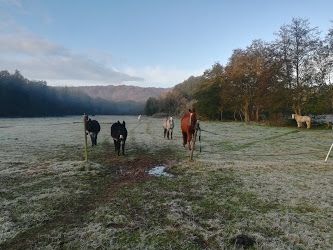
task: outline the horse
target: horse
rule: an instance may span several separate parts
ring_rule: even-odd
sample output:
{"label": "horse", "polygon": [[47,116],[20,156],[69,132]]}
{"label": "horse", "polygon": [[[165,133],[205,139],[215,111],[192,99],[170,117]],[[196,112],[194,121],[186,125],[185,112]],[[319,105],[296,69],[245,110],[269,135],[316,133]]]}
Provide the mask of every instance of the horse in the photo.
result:
{"label": "horse", "polygon": [[170,139],[170,136],[172,140],[173,139],[173,135],[174,121],[172,117],[170,117],[172,116],[168,117],[164,120],[163,124],[164,132],[164,139],[167,135],[167,139]]}
{"label": "horse", "polygon": [[194,109],[193,110],[189,109],[189,112],[184,115],[181,120],[181,129],[183,137],[183,146],[185,147],[186,144],[188,144],[188,149],[191,150],[191,146],[190,143],[195,132],[197,124],[197,120],[196,113]]}
{"label": "horse", "polygon": [[89,134],[91,139],[92,145],[93,146],[97,145],[97,136],[100,131],[100,125],[98,121],[94,120],[92,120],[86,116],[86,130],[87,130]]}
{"label": "horse", "polygon": [[295,119],[297,123],[298,128],[301,128],[302,127],[302,123],[304,123],[305,122],[307,126],[308,130],[311,126],[311,118],[308,116],[303,116],[296,114],[292,114],[292,119]]}
{"label": "horse", "polygon": [[122,122],[124,123],[120,123],[118,120],[117,122],[112,124],[111,129],[111,136],[114,140],[115,152],[117,152],[119,157],[120,153],[120,148],[122,149],[122,153],[124,156],[125,152],[125,142],[127,138],[127,130],[125,125],[125,121]]}

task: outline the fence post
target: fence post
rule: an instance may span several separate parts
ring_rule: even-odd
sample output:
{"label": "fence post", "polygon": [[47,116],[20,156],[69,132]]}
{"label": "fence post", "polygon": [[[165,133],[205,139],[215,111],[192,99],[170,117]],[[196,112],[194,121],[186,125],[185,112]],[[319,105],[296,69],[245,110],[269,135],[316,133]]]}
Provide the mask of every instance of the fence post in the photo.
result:
{"label": "fence post", "polygon": [[197,135],[197,129],[195,129],[195,133],[194,134],[192,142],[193,141],[191,148],[190,155],[190,161],[194,160],[193,159],[193,153],[195,148],[195,144]]}
{"label": "fence post", "polygon": [[325,162],[327,162],[328,158],[333,147],[333,143],[332,143],[330,148],[325,159]]}
{"label": "fence post", "polygon": [[88,160],[87,142],[87,134],[86,132],[87,128],[87,123],[88,117],[84,112],[83,118],[84,130],[85,146],[85,155],[84,153],[85,158],[85,162],[89,161]]}

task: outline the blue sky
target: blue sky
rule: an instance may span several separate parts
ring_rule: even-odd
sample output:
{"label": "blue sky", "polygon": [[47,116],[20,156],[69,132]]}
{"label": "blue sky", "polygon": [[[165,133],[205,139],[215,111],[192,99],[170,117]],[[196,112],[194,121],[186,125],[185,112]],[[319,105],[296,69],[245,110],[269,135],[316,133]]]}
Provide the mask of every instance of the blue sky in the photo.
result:
{"label": "blue sky", "polygon": [[317,26],[323,35],[333,24],[329,21],[333,20],[333,0],[232,0],[226,1],[200,0],[143,0],[139,1],[121,0],[88,0],[0,0],[0,68],[12,71],[18,68],[27,78],[47,80],[49,85],[92,85],[125,84],[143,86],[170,87],[186,79],[191,75],[199,75],[217,61],[225,65],[234,48],[246,48],[255,39],[274,40],[274,33],[284,24],[290,23],[292,17],[308,18],[312,26]]}

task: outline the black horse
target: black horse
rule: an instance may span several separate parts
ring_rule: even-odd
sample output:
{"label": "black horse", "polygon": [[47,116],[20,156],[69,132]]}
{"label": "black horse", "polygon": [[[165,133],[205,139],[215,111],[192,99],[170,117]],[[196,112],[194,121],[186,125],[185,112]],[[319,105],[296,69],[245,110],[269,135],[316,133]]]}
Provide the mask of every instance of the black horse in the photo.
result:
{"label": "black horse", "polygon": [[119,157],[120,153],[120,148],[122,148],[122,153],[124,156],[125,148],[125,143],[127,136],[127,130],[125,126],[125,121],[122,122],[124,123],[120,123],[119,121],[111,125],[111,137],[113,138],[115,147],[115,152],[117,152]]}
{"label": "black horse", "polygon": [[92,146],[97,145],[97,136],[100,131],[100,125],[98,121],[95,120],[91,120],[90,117],[87,121],[86,128],[89,133],[91,138]]}

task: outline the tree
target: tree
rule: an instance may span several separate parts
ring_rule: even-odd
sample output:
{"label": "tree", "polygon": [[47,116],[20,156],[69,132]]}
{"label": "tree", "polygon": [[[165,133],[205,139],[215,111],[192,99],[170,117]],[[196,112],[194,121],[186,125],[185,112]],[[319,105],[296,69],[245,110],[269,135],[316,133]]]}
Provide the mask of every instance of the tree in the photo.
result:
{"label": "tree", "polygon": [[[331,28],[330,28],[326,37],[330,48],[330,51],[333,52],[333,25],[332,26]],[[333,24],[333,20],[332,23]]]}
{"label": "tree", "polygon": [[252,66],[251,70],[252,80],[254,82],[253,86],[252,115],[253,119],[258,122],[260,118],[260,114],[264,112],[267,115],[271,115],[277,112],[281,112],[285,106],[286,100],[288,100],[285,89],[285,83],[280,79],[282,78],[281,71],[281,64],[274,51],[274,45],[266,43],[261,40],[254,40],[251,45],[247,49],[247,55],[250,59],[250,63]]}
{"label": "tree", "polygon": [[330,48],[327,40],[326,39],[322,41],[319,41],[316,51],[313,58],[313,66],[312,64],[313,70],[313,77],[315,80],[316,85],[322,85],[329,84],[331,71],[332,71],[332,56],[330,52]]}
{"label": "tree", "polygon": [[207,82],[203,84],[202,84],[200,88],[196,93],[195,96],[197,103],[195,104],[196,110],[200,115],[200,117],[207,119],[212,119],[214,120],[219,118],[220,91],[220,87],[217,82],[211,83]]}
{"label": "tree", "polygon": [[290,24],[282,26],[277,34],[278,38],[276,43],[281,59],[283,62],[285,71],[284,73],[285,79],[290,87],[293,91],[293,109],[297,114],[301,114],[302,109],[309,98],[307,89],[315,83],[313,76],[314,76],[314,69],[311,64],[319,41],[317,28],[310,27],[309,21],[307,19],[293,18]]}
{"label": "tree", "polygon": [[[225,78],[225,70],[223,66],[219,63],[215,63],[211,68],[205,71],[202,77],[203,79],[204,85],[207,85],[203,88],[206,91],[214,90],[216,92],[214,92],[212,97],[211,104],[215,102],[218,106],[218,111],[220,119],[222,120],[223,116],[223,112],[226,111],[228,103],[229,97],[230,96],[225,95],[227,92],[228,87],[227,89]],[[216,112],[213,108],[212,113]],[[215,120],[216,116],[216,113],[215,113],[214,118]],[[209,86],[209,84],[211,85],[213,86]]]}
{"label": "tree", "polygon": [[[333,43],[333,26],[332,24],[332,28],[330,28],[327,35],[326,36],[326,42],[328,46],[329,54],[329,61],[330,63],[328,67],[329,67],[328,78],[328,84],[331,84],[331,80],[333,76]],[[333,20],[332,23],[333,25]]]}
{"label": "tree", "polygon": [[189,101],[190,101],[194,98],[194,94],[203,81],[203,80],[202,76],[194,77],[195,76],[190,76],[190,77],[181,83],[176,85],[174,88],[174,91],[176,91],[184,97]]}
{"label": "tree", "polygon": [[145,114],[150,116],[158,112],[159,110],[159,102],[156,98],[152,97],[150,97],[146,102],[144,109],[144,112]]}
{"label": "tree", "polygon": [[333,57],[333,26],[328,32],[326,38],[320,41],[317,27],[311,27],[307,19],[295,18],[290,23],[281,27],[274,42],[270,43],[255,39],[246,49],[235,49],[225,67],[219,63],[215,63],[200,76],[192,76],[176,86],[170,93],[159,99],[159,110],[171,114],[178,114],[193,102],[201,116],[208,119],[216,119],[224,117],[234,117],[238,115],[246,121],[257,121],[267,118],[271,120],[278,121],[293,110],[297,113],[305,112],[312,113],[329,112],[333,107],[333,90],[331,85]]}
{"label": "tree", "polygon": [[233,53],[226,68],[226,78],[232,91],[233,97],[235,103],[240,105],[238,108],[244,116],[245,122],[249,122],[250,120],[251,107],[253,104],[254,93],[256,81],[255,75],[255,71],[253,69],[252,59],[250,55],[245,50],[237,49]]}
{"label": "tree", "polygon": [[211,81],[216,81],[216,80],[224,77],[224,67],[219,63],[214,63],[216,64],[212,65],[211,69],[205,70],[203,74],[203,78],[206,80]]}
{"label": "tree", "polygon": [[160,111],[161,111],[168,114],[169,115],[177,115],[181,113],[183,109],[185,109],[186,104],[187,100],[186,99],[181,93],[176,90],[173,90],[175,91],[168,92],[164,97],[160,99]]}

